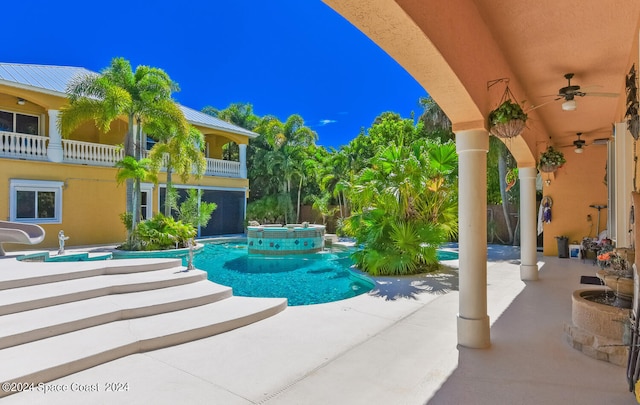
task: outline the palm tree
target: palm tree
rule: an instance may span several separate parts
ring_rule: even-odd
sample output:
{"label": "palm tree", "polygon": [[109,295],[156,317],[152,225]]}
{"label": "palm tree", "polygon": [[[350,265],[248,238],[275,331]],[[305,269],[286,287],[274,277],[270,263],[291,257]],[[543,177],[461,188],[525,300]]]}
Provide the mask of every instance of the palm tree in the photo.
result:
{"label": "palm tree", "polygon": [[[145,158],[138,160],[131,156],[126,156],[121,160],[115,163],[118,170],[116,174],[116,180],[118,184],[133,179],[134,197],[140,194],[140,187],[141,181],[151,181],[155,184],[157,184],[157,172],[151,169],[151,159]],[[132,220],[131,227],[128,231],[129,246],[133,248],[132,239],[137,224],[133,220],[133,215],[135,211],[132,215]]]}
{"label": "palm tree", "polygon": [[202,109],[203,113],[216,117],[228,122],[249,130],[253,130],[258,126],[260,121],[259,117],[254,114],[253,109],[253,105],[249,103],[232,103],[227,108],[220,110],[211,106],[207,106]]}
{"label": "palm tree", "polygon": [[338,203],[338,207],[341,219],[346,216],[346,202],[344,196],[345,187],[349,174],[349,167],[348,157],[345,152],[346,148],[339,150],[331,149],[331,153],[323,160],[319,172],[321,188],[326,191],[336,199]]}
{"label": "palm tree", "polygon": [[[171,97],[172,92],[180,90],[163,70],[146,66],[138,66],[134,73],[129,62],[123,58],[114,58],[109,66],[99,74],[90,74],[78,77],[71,81],[67,89],[69,104],[61,108],[58,125],[62,134],[67,136],[87,120],[93,120],[101,131],[108,132],[112,122],[122,115],[128,118],[128,130],[124,141],[125,155],[139,159],[142,154],[142,127],[147,121],[155,119],[166,121],[186,132],[188,124],[179,106]],[[139,188],[136,194],[127,193],[127,212],[132,213],[132,221],[135,225],[139,220]],[[128,190],[132,183],[127,182]]]}
{"label": "palm tree", "polygon": [[318,135],[304,124],[304,120],[299,115],[293,114],[283,123],[275,117],[265,118],[257,130],[264,135],[264,139],[266,150],[260,155],[266,163],[266,171],[272,178],[277,179],[281,203],[285,214],[285,223],[292,217],[292,208],[293,204],[291,199],[292,183],[296,175],[300,180],[304,173],[305,148],[315,144]]}
{"label": "palm tree", "polygon": [[397,128],[398,138],[378,153],[370,160],[370,165],[355,177],[351,195],[354,213],[346,222],[346,230],[355,235],[359,243],[365,246],[354,255],[359,268],[374,274],[403,274],[427,271],[437,266],[436,248],[449,236],[457,233],[457,224],[454,173],[457,166],[457,157],[454,143],[441,144],[420,139],[407,143],[404,136],[405,123],[398,121],[391,123],[382,121],[389,131]]}
{"label": "palm tree", "polygon": [[149,155],[154,169],[158,170],[163,163],[166,169],[166,193],[164,208],[164,216],[171,216],[172,200],[168,195],[173,192],[172,175],[174,171],[179,175],[182,181],[186,182],[192,174],[197,178],[201,178],[206,169],[206,159],[203,152],[205,142],[203,133],[190,125],[186,133],[162,121],[151,121],[145,128],[145,132],[157,141],[150,151]]}

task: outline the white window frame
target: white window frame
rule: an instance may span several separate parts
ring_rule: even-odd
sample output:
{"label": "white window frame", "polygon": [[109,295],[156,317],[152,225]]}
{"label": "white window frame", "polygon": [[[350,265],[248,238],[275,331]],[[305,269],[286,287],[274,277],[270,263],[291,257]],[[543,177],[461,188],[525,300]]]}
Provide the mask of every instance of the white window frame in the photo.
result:
{"label": "white window frame", "polygon": [[[10,221],[26,223],[58,224],[62,222],[62,190],[65,182],[55,181],[29,180],[16,179],[10,179]],[[22,218],[17,218],[17,191],[55,192],[55,197],[54,218],[32,218],[28,219]]]}
{"label": "white window frame", "polygon": [[141,183],[140,188],[141,193],[147,193],[146,217],[147,219],[151,219],[153,216],[153,197],[154,185],[151,183]]}

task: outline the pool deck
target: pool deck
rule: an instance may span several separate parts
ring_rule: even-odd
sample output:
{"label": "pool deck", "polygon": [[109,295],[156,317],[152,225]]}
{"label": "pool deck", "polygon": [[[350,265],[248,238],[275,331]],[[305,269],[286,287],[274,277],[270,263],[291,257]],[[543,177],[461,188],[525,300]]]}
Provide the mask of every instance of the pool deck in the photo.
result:
{"label": "pool deck", "polygon": [[[518,248],[491,245],[489,249],[488,274],[488,301],[492,347],[486,350],[459,348],[456,344],[456,314],[458,305],[457,270],[453,269],[434,276],[377,278],[377,289],[370,293],[340,302],[289,308],[274,316],[239,329],[177,346],[129,356],[56,380],[56,384],[99,384],[100,392],[19,393],[2,399],[2,404],[46,403],[51,404],[144,404],[309,404],[586,404],[629,404],[636,403],[626,384],[624,368],[588,357],[570,347],[564,339],[563,324],[571,321],[571,292],[588,286],[580,285],[580,275],[595,275],[596,267],[578,260],[539,256],[540,281],[520,281]],[[127,383],[127,392],[104,392],[104,386],[111,383]],[[0,271],[10,261],[0,260]]]}

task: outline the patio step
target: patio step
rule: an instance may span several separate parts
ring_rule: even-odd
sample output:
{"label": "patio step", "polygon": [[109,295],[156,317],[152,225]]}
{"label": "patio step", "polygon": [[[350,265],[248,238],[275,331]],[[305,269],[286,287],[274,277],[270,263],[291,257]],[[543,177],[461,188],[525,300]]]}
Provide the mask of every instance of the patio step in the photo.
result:
{"label": "patio step", "polygon": [[213,283],[207,280],[203,280],[192,283],[148,291],[109,295],[5,315],[0,317],[0,349],[14,346],[110,322],[164,313],[212,303],[232,296],[231,288]]}
{"label": "patio step", "polygon": [[37,262],[5,261],[1,263],[4,267],[0,273],[0,291],[3,290],[70,280],[112,274],[124,274],[169,269],[182,266],[181,259],[146,259],[142,262],[138,259],[124,259],[122,260],[88,261],[82,262]]}
{"label": "patio step", "polygon": [[[180,259],[134,259],[130,260],[110,260],[103,262],[79,262],[67,263],[0,261],[0,365],[0,381],[29,382],[36,384],[53,380],[127,355],[166,347],[214,335],[264,319],[286,309],[287,299],[234,297],[231,288],[208,282],[206,272],[199,270],[185,271]],[[0,397],[12,394],[0,390]]]}
{"label": "patio step", "polygon": [[[128,355],[158,349],[207,337],[237,328],[263,319],[276,314],[286,308],[287,299],[263,298],[231,297],[217,302],[187,309],[139,318],[112,322],[0,350],[0,364],[6,365],[0,368],[0,382],[33,383],[47,382]],[[11,394],[0,390],[0,397]]]}
{"label": "patio step", "polygon": [[193,270],[186,272],[184,267],[175,267],[169,269],[150,271],[144,271],[137,273],[113,274],[103,275],[29,286],[0,291],[0,315],[4,315],[41,308],[108,295],[135,292],[163,288],[205,280],[207,276],[206,272],[199,270]]}

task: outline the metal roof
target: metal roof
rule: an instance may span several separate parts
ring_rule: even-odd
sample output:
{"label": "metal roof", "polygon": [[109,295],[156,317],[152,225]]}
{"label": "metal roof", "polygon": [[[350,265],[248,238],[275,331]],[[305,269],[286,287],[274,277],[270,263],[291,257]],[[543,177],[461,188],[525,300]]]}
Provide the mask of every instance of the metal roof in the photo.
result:
{"label": "metal roof", "polygon": [[[79,67],[25,64],[7,63],[0,63],[0,84],[16,87],[25,88],[56,95],[66,98],[66,91],[67,85],[72,79],[78,75],[96,74],[98,73]],[[186,118],[190,123],[209,128],[242,135],[253,138],[258,136],[258,134],[220,119],[182,105],[179,105]]]}
{"label": "metal roof", "polygon": [[68,82],[77,75],[96,74],[84,68],[60,66],[33,65],[27,64],[0,63],[0,80],[8,83],[3,83],[9,85],[13,82],[22,86],[35,88],[33,90],[42,89],[47,90],[48,93],[55,92],[65,96],[66,87]]}
{"label": "metal roof", "polygon": [[212,116],[190,108],[180,104],[180,107],[189,123],[201,125],[212,128],[243,135],[254,138],[258,136],[258,134],[233,124]]}

